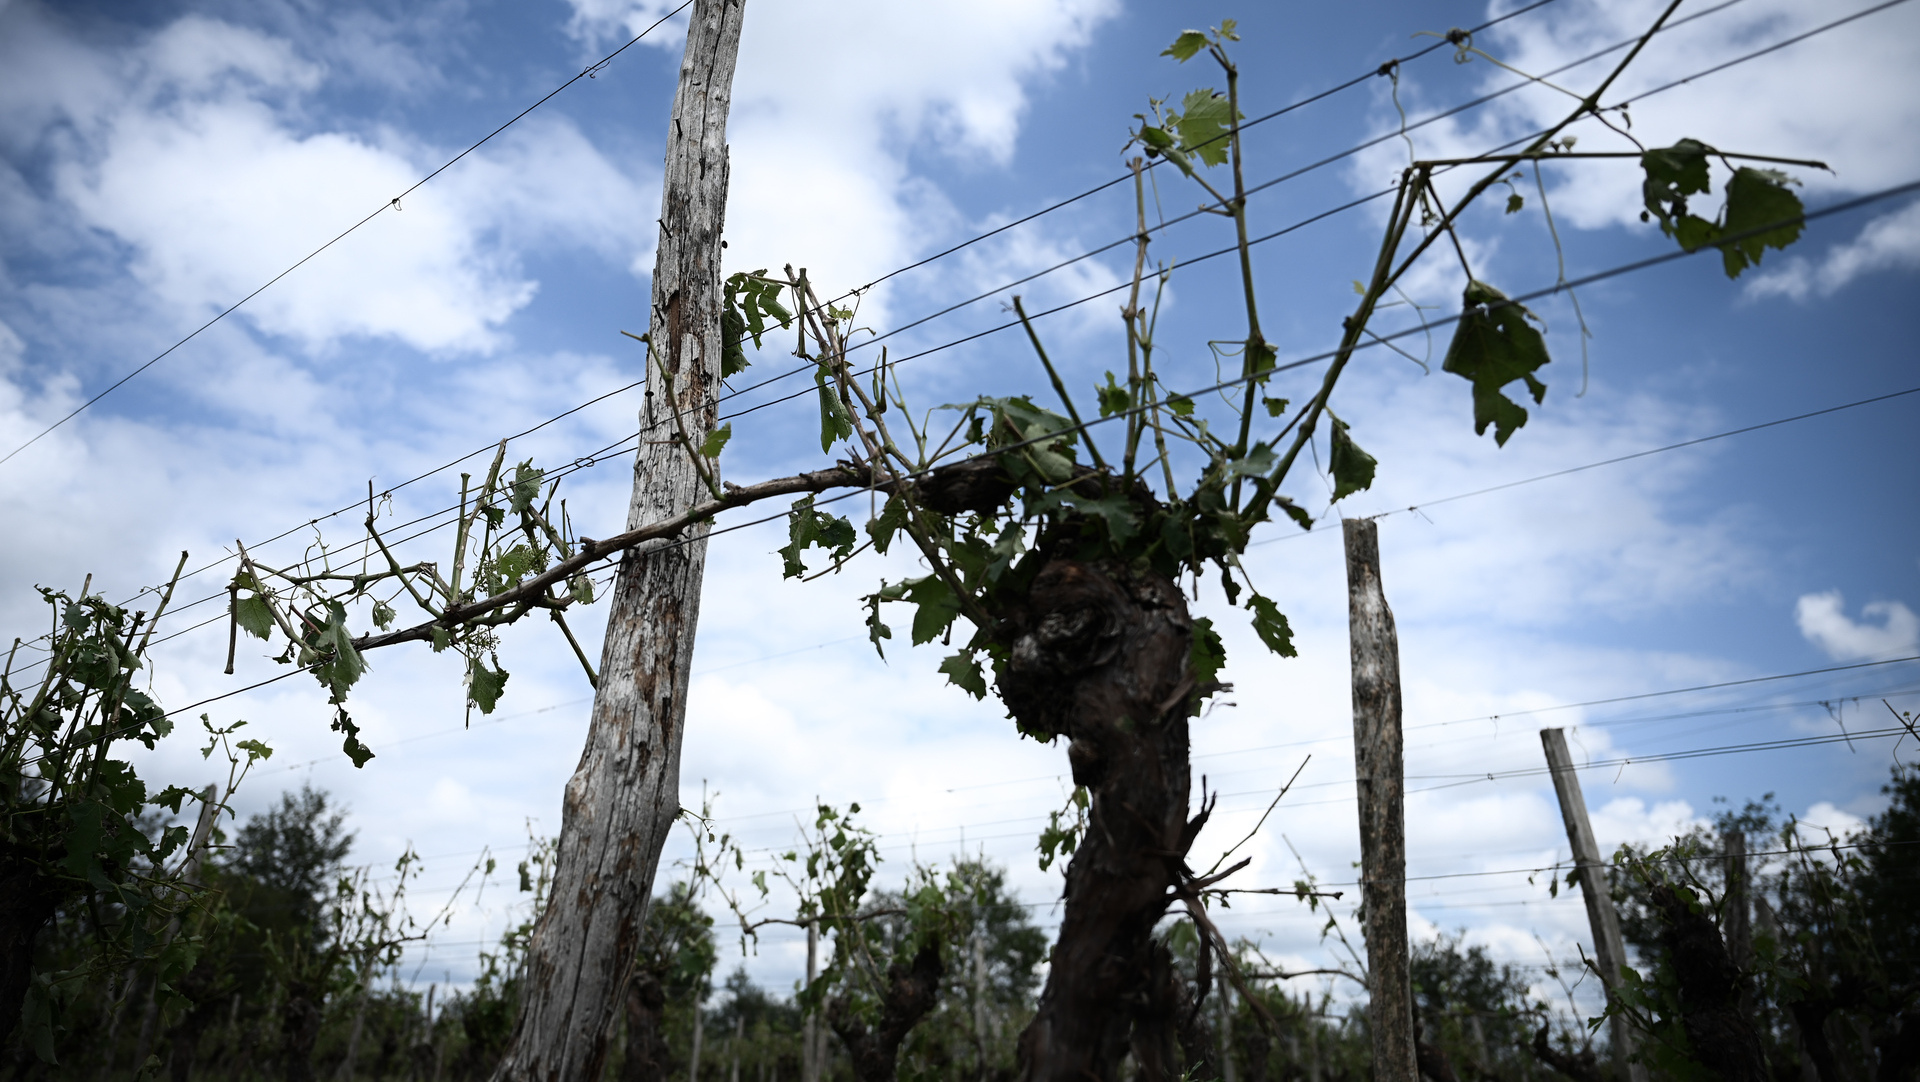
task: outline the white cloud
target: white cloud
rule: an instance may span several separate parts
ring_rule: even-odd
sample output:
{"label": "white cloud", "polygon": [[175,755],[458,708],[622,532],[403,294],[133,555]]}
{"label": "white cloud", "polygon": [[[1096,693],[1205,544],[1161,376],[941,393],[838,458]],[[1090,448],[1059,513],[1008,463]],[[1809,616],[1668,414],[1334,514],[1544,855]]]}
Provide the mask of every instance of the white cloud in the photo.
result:
{"label": "white cloud", "polygon": [[[106,235],[157,303],[189,327],[237,301],[416,182],[449,153],[395,130],[312,130],[305,117],[308,99],[330,81],[327,66],[302,57],[292,41],[197,15],[186,16],[124,49],[89,49],[31,6],[19,5],[0,16],[12,44],[0,58],[46,50],[63,55],[79,76],[37,83],[10,80],[1,90],[38,124],[13,123],[16,143],[52,140],[57,147],[47,199],[78,212],[74,225]],[[623,267],[645,243],[636,217],[624,209],[648,201],[640,183],[594,148],[565,118],[538,115],[344,240],[239,313],[262,330],[319,352],[350,336],[384,337],[427,352],[499,350],[504,322],[532,299],[538,286],[519,265],[519,254],[542,245],[586,248]]]}
{"label": "white cloud", "polygon": [[1920,201],[1899,210],[1870,220],[1854,239],[1834,247],[1816,262],[1796,256],[1777,269],[1755,279],[1746,289],[1750,297],[1786,296],[1801,302],[1812,296],[1828,297],[1861,276],[1884,270],[1920,268]]}
{"label": "white cloud", "polygon": [[1912,654],[1920,645],[1920,618],[1901,601],[1875,601],[1861,608],[1862,620],[1856,621],[1845,614],[1842,594],[1837,590],[1802,595],[1796,605],[1796,621],[1802,634],[1836,660],[1847,661]]}
{"label": "white cloud", "polygon": [[[1729,151],[1820,160],[1833,170],[1787,167],[1816,206],[1825,197],[1876,190],[1920,177],[1920,144],[1906,136],[1920,123],[1920,9],[1903,6],[1873,14],[1632,104],[1630,134],[1646,146],[1663,146],[1691,137]],[[1608,103],[1620,102],[1810,30],[1867,5],[1798,4],[1789,0],[1747,0],[1663,32],[1652,40],[1607,94]],[[1522,71],[1543,74],[1600,49],[1643,34],[1665,5],[1657,0],[1578,0],[1554,6],[1549,16],[1513,18],[1481,36],[1475,44]],[[1411,133],[1418,156],[1430,159],[1480,153],[1558,122],[1574,108],[1571,97],[1534,86]],[[1543,170],[1558,225],[1594,229],[1618,226],[1643,231],[1639,165],[1629,161],[1580,161]],[[1413,119],[1518,80],[1477,57],[1467,64],[1408,67],[1402,76],[1401,97]],[[1396,138],[1361,155],[1348,173],[1355,188],[1371,192],[1406,162],[1407,148]],[[1905,227],[1831,269],[1856,274],[1890,265],[1885,247],[1912,253]],[[1588,93],[1625,53],[1616,52],[1553,77],[1552,82],[1577,93]],[[1635,144],[1588,118],[1569,127],[1581,150],[1636,150]],[[1384,87],[1377,90],[1375,112],[1382,127],[1399,122]],[[1722,169],[1704,209],[1718,210]],[[1463,173],[1443,183],[1454,194],[1472,178]],[[1530,170],[1520,186],[1534,212]]]}
{"label": "white cloud", "polygon": [[[1117,13],[1115,0],[1002,0],[906,4],[861,0],[850,5],[811,1],[748,6],[729,121],[731,176],[727,226],[730,267],[807,265],[811,278],[834,292],[860,284],[908,261],[959,224],[943,193],[907,163],[909,150],[928,150],[955,176],[1007,163],[1030,98],[1029,81],[1060,68],[1099,23]],[[573,31],[596,45],[643,29],[669,7],[657,0],[573,0]],[[868,298],[862,319],[885,320],[885,298]],[[832,26],[830,45],[798,45],[821,40],[821,27]]]}

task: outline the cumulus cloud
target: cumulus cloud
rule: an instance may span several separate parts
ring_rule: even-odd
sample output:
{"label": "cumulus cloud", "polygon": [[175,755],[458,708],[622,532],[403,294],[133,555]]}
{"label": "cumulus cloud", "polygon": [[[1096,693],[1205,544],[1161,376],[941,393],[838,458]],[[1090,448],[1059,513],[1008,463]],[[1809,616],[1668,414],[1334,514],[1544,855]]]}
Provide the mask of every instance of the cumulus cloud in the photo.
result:
{"label": "cumulus cloud", "polygon": [[[1664,146],[1689,137],[1726,150],[1825,161],[1832,172],[1789,166],[1813,206],[1831,197],[1877,190],[1920,176],[1920,145],[1905,135],[1920,123],[1920,10],[1896,6],[1820,32],[1769,54],[1692,79],[1697,74],[1771,44],[1810,32],[1868,5],[1806,5],[1783,0],[1754,0],[1711,10],[1655,36],[1608,94],[1608,102],[1631,101],[1631,136],[1645,146]],[[1655,0],[1581,1],[1555,6],[1550,18],[1514,18],[1480,36],[1474,44],[1523,72],[1543,73],[1644,33],[1665,5]],[[1418,157],[1448,157],[1480,153],[1556,123],[1572,109],[1573,98],[1536,85],[1411,133]],[[1542,170],[1560,227],[1644,229],[1638,163],[1590,161]],[[1919,227],[1905,216],[1869,227],[1856,250],[1835,253],[1832,264],[1786,273],[1768,288],[1789,294],[1837,288],[1854,275],[1912,263]],[[1476,58],[1462,66],[1408,68],[1399,95],[1414,119],[1476,95],[1512,85],[1519,77]],[[1371,191],[1407,161],[1407,147],[1393,139],[1357,158],[1348,175],[1356,188]],[[1577,94],[1590,91],[1623,54],[1615,52],[1552,77],[1553,82]],[[1583,150],[1636,150],[1635,143],[1588,118],[1568,128]],[[1383,127],[1399,123],[1385,88],[1377,90],[1376,116]],[[1715,193],[1701,205],[1717,211],[1725,171],[1716,166]]]}
{"label": "cumulus cloud", "polygon": [[1877,601],[1863,605],[1858,622],[1846,615],[1841,591],[1804,594],[1796,603],[1796,621],[1802,634],[1837,661],[1849,661],[1888,657],[1913,653],[1920,645],[1920,617],[1901,601]]}
{"label": "cumulus cloud", "polygon": [[[732,172],[727,224],[732,266],[748,268],[806,261],[812,278],[835,290],[859,284],[906,262],[960,222],[944,195],[906,160],[909,151],[925,151],[959,173],[1006,164],[1030,100],[1029,81],[1060,68],[1099,23],[1118,12],[1115,0],[1001,0],[905,4],[858,0],[850,7],[809,0],[754,8],[744,25],[729,131]],[[572,31],[595,47],[644,28],[672,6],[657,0],[572,0]],[[831,58],[798,43],[819,41],[822,26],[832,26]],[[884,319],[885,297],[868,298],[862,318]],[[937,48],[901,48],[901,42],[940,42]],[[646,39],[666,48],[670,38]]]}
{"label": "cumulus cloud", "polygon": [[[59,139],[43,203],[77,211],[75,225],[115,240],[132,272],[158,303],[199,321],[242,298],[406,189],[436,164],[439,152],[396,130],[313,130],[306,116],[308,99],[328,83],[329,70],[282,37],[193,14],[120,51],[87,49],[31,6],[19,5],[4,14],[13,55],[46,49],[68,55],[81,77],[8,85],[5,90],[39,126],[15,125],[17,142]],[[643,243],[633,217],[620,209],[644,202],[641,183],[610,162],[564,118],[540,115],[473,156],[462,168],[371,221],[280,287],[261,294],[240,314],[260,329],[317,352],[348,336],[384,337],[427,352],[489,352],[504,344],[501,327],[538,289],[517,258],[534,243],[586,247],[623,266]]]}
{"label": "cumulus cloud", "polygon": [[1781,295],[1797,301],[1829,296],[1861,276],[1884,270],[1907,270],[1920,268],[1920,201],[1898,211],[1872,219],[1853,240],[1836,246],[1815,262],[1798,256],[1774,271],[1759,276],[1747,287],[1747,294],[1754,299]]}

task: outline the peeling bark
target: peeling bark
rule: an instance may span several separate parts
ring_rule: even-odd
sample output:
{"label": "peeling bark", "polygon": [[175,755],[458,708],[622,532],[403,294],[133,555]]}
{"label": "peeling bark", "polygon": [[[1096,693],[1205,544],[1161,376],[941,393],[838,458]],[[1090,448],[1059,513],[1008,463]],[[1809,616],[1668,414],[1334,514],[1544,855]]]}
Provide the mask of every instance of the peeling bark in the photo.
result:
{"label": "peeling bark", "polygon": [[1152,572],[1056,557],[1042,550],[1028,556],[1041,562],[1030,589],[997,630],[1011,646],[1011,658],[999,680],[1000,696],[1024,731],[1041,738],[1065,736],[1074,780],[1092,794],[1088,828],[1067,869],[1064,918],[1036,1015],[1019,1041],[1020,1077],[1026,1082],[1112,1082],[1131,1041],[1133,1025],[1153,998],[1151,977],[1158,945],[1151,936],[1182,870],[1189,834],[1188,723],[1193,684],[1187,670],[1192,628],[1184,599],[1173,582]]}
{"label": "peeling bark", "polygon": [[[602,1077],[609,1037],[642,932],[659,855],[678,810],[678,769],[708,525],[700,522],[672,541],[654,541],[626,551],[614,586],[591,724],[580,763],[566,787],[556,875],[548,908],[531,941],[523,1000],[510,1046],[494,1076],[499,1081],[577,1082]],[[696,445],[715,425],[721,361],[721,242],[728,176],[725,128],[743,11],[743,0],[695,0],[669,128],[658,256],[653,278],[645,402],[628,524],[630,530],[683,513],[711,496],[690,453],[676,442],[675,410]]]}

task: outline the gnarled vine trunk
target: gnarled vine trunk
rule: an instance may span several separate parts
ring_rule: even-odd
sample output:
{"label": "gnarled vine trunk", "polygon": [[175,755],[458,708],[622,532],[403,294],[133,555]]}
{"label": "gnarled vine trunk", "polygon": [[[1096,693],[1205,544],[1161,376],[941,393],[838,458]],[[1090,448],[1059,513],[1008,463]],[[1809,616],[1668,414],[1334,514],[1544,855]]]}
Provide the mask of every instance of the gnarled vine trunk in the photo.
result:
{"label": "gnarled vine trunk", "polygon": [[[643,929],[659,855],[679,809],[678,772],[686,698],[704,566],[707,526],[627,551],[615,582],[587,745],[565,792],[557,868],[550,901],[530,945],[521,1011],[495,1079],[564,1082],[600,1078],[607,1058],[611,1024],[624,1005],[625,985]],[[697,448],[715,424],[721,365],[721,243],[728,178],[726,124],[744,0],[695,0],[668,132],[658,255],[653,277],[645,399],[627,528],[633,529],[683,512],[710,495],[681,433]]]}
{"label": "gnarled vine trunk", "polygon": [[1156,1051],[1142,1057],[1141,1082],[1179,1076],[1170,1061],[1180,1011],[1168,1002],[1165,948],[1153,939],[1153,927],[1166,910],[1198,821],[1189,822],[1189,711],[1194,685],[1188,670],[1192,625],[1183,596],[1171,580],[1147,570],[1035,554],[1046,561],[1001,630],[1012,651],[998,690],[1016,719],[1029,734],[1065,736],[1075,783],[1090,790],[1089,822],[1066,874],[1064,918],[1036,1016],[1019,1041],[1020,1077],[1027,1082],[1112,1082],[1131,1044]]}
{"label": "gnarled vine trunk", "polygon": [[837,998],[828,1004],[827,1021],[846,1047],[857,1082],[895,1082],[899,1048],[911,1030],[936,1006],[945,969],[938,940],[928,940],[909,963],[896,961],[888,966],[879,1017],[871,1027],[857,1015],[847,998]]}

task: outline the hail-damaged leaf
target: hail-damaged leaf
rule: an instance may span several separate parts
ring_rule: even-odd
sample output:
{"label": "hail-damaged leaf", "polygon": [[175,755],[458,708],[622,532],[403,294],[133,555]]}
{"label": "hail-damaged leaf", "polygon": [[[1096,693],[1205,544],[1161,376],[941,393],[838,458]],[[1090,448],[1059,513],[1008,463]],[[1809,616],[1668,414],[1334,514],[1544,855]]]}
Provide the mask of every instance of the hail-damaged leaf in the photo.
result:
{"label": "hail-damaged leaf", "polygon": [[376,601],[372,610],[372,620],[380,630],[387,630],[393,622],[396,615],[394,610],[384,602]]}
{"label": "hail-damaged leaf", "polygon": [[511,486],[510,509],[511,513],[518,514],[528,511],[537,497],[544,481],[545,475],[544,470],[533,467],[531,458],[517,465]]}
{"label": "hail-damaged leaf", "polygon": [[1096,384],[1095,388],[1101,416],[1106,417],[1125,412],[1131,407],[1132,401],[1129,389],[1118,385],[1112,372],[1107,370],[1105,386]]}
{"label": "hail-damaged leaf", "polygon": [[1335,502],[1355,492],[1369,489],[1374,478],[1377,460],[1360,448],[1349,436],[1349,426],[1335,416],[1332,420],[1330,467],[1335,483],[1333,498]]}
{"label": "hail-damaged leaf", "polygon": [[1211,619],[1206,616],[1194,619],[1189,656],[1189,672],[1197,686],[1211,683],[1224,666],[1226,659],[1224,644]]}
{"label": "hail-damaged leaf", "polygon": [[1501,445],[1528,420],[1528,411],[1502,393],[1502,388],[1517,379],[1524,380],[1536,404],[1542,402],[1547,388],[1533,373],[1550,361],[1542,336],[1528,320],[1533,315],[1524,306],[1509,302],[1496,288],[1473,280],[1464,292],[1464,310],[1442,368],[1472,382],[1476,435],[1484,434],[1489,424],[1494,425],[1497,444]]}
{"label": "hail-damaged leaf", "polygon": [[346,616],[344,607],[337,602],[328,602],[328,621],[313,638],[312,647],[321,657],[315,667],[315,674],[331,693],[330,702],[337,705],[345,700],[347,692],[366,670],[367,665],[353,644],[351,635],[345,626]]}
{"label": "hail-damaged leaf", "polygon": [[876,647],[876,653],[884,659],[884,651],[881,645],[881,639],[892,639],[892,629],[880,618],[879,607],[882,600],[892,600],[883,596],[886,591],[884,584],[882,591],[868,596],[864,599],[868,612],[866,619],[870,642]]}
{"label": "hail-damaged leaf", "polygon": [[1648,212],[1659,219],[1663,231],[1670,236],[1675,234],[1682,219],[1688,218],[1687,196],[1709,192],[1710,184],[1708,156],[1713,149],[1694,139],[1683,139],[1672,146],[1643,152],[1641,161],[1645,177],[1643,184],[1643,200]]}
{"label": "hail-damaged leaf", "polygon": [[1208,39],[1205,33],[1197,30],[1188,30],[1181,33],[1169,47],[1159,55],[1173,57],[1178,61],[1183,63],[1208,46]]}
{"label": "hail-damaged leaf", "polygon": [[823,453],[831,450],[833,444],[852,435],[854,428],[852,417],[838,395],[838,387],[826,365],[816,366],[815,381],[818,389],[821,425],[821,444]]}
{"label": "hail-damaged leaf", "polygon": [[491,714],[497,705],[510,674],[503,669],[491,669],[482,661],[476,658],[469,662],[468,699],[485,714]]}
{"label": "hail-damaged leaf", "polygon": [[791,578],[805,574],[807,569],[800,557],[805,548],[815,546],[828,549],[836,562],[845,559],[850,555],[855,542],[855,529],[846,519],[815,511],[813,495],[808,495],[793,503],[789,516],[789,544],[777,550],[784,560],[784,577]]}
{"label": "hail-damaged leaf", "polygon": [[905,599],[916,606],[912,629],[912,641],[914,645],[922,645],[943,635],[959,613],[959,602],[945,581],[937,574],[908,582]]}
{"label": "hail-damaged leaf", "polygon": [[1297,657],[1297,652],[1292,641],[1292,633],[1289,623],[1273,601],[1256,593],[1250,596],[1247,607],[1253,615],[1252,625],[1262,642],[1275,653],[1284,657]]}
{"label": "hail-damaged leaf", "polygon": [[1311,530],[1313,526],[1313,519],[1310,513],[1295,503],[1288,496],[1274,495],[1273,501],[1286,515],[1304,530]]}
{"label": "hail-damaged leaf", "polygon": [[909,515],[909,508],[904,498],[894,494],[882,507],[880,513],[868,521],[866,529],[878,554],[885,555],[897,533],[906,527]]}
{"label": "hail-damaged leaf", "polygon": [[1736,278],[1749,266],[1758,265],[1765,248],[1783,249],[1799,238],[1804,228],[1804,204],[1788,186],[1799,182],[1778,171],[1744,167],[1737,169],[1727,185],[1721,235],[1740,238],[1722,246],[1723,264],[1729,278]]}
{"label": "hail-damaged leaf", "polygon": [[700,452],[707,458],[717,458],[731,438],[731,424],[729,423],[711,431],[706,438]]}
{"label": "hail-damaged leaf", "polygon": [[569,582],[569,593],[575,601],[583,605],[590,604],[594,601],[593,583],[589,576],[583,574],[573,577]]}
{"label": "hail-damaged leaf", "polygon": [[965,691],[977,700],[983,700],[987,692],[987,685],[980,665],[972,653],[964,651],[950,656],[943,660],[938,671],[947,675],[949,682]]}
{"label": "hail-damaged leaf", "polygon": [[960,611],[957,597],[938,574],[883,586],[879,592],[870,596],[871,614],[869,619],[870,637],[878,649],[880,637],[891,638],[890,631],[882,634],[879,629],[886,626],[878,622],[878,602],[907,601],[916,606],[911,635],[913,645],[922,645],[943,635]]}
{"label": "hail-damaged leaf", "polygon": [[744,342],[750,336],[758,349],[761,345],[770,314],[782,329],[790,324],[793,315],[777,300],[784,283],[764,278],[765,268],[751,272],[741,272],[730,276],[725,284],[725,301],[722,318],[723,341],[722,374],[724,379],[745,369],[751,363],[744,352]]}
{"label": "hail-damaged leaf", "polygon": [[1242,476],[1263,476],[1275,467],[1278,459],[1269,443],[1259,441],[1246,454],[1232,460],[1227,464],[1225,476],[1229,480]]}
{"label": "hail-damaged leaf", "polygon": [[232,604],[233,615],[240,627],[256,638],[266,640],[270,638],[274,622],[269,604],[263,597],[254,596],[239,599]]}
{"label": "hail-damaged leaf", "polygon": [[[356,769],[363,768],[366,762],[376,755],[358,739],[360,730],[344,707],[336,706],[336,712],[330,728],[343,734],[342,750],[353,762]],[[505,674],[500,676],[504,683]]]}
{"label": "hail-damaged leaf", "polygon": [[1230,149],[1227,135],[1234,120],[1228,99],[1212,89],[1198,89],[1188,93],[1182,100],[1182,114],[1168,113],[1168,123],[1173,124],[1176,117],[1181,144],[1180,149],[1193,155],[1209,167],[1224,164],[1229,158]]}
{"label": "hail-damaged leaf", "polygon": [[1139,523],[1138,514],[1132,503],[1124,494],[1116,493],[1096,498],[1080,495],[1065,489],[1058,494],[1060,501],[1089,517],[1098,519],[1104,523],[1110,540],[1116,546],[1122,546],[1138,532]]}

